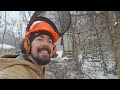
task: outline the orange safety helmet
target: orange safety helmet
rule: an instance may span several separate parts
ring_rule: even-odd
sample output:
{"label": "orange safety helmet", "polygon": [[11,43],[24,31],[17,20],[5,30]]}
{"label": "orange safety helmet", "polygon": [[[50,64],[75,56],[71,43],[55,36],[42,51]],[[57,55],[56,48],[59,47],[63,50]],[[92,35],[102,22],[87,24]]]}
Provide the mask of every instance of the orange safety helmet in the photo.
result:
{"label": "orange safety helmet", "polygon": [[36,32],[40,32],[42,30],[43,32],[43,30],[48,32],[51,33],[52,37],[53,35],[53,40],[54,44],[58,39],[59,37],[58,33],[56,33],[50,24],[49,24],[45,21],[37,21],[33,23],[33,24],[28,31],[29,32],[26,32],[25,38],[29,38],[30,34]]}

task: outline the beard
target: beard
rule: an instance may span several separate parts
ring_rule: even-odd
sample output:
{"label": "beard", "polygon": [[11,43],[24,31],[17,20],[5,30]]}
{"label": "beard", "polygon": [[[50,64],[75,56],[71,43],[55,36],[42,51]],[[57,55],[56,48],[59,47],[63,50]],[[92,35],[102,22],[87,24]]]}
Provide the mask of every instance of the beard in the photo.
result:
{"label": "beard", "polygon": [[[36,62],[37,63],[40,65],[45,65],[49,63],[50,61],[50,56],[51,50],[46,46],[41,47],[43,48],[37,48],[37,55],[33,55],[31,52],[31,55]],[[45,50],[48,52],[49,56],[49,57],[45,55],[40,55],[38,54],[42,51],[46,51]]]}

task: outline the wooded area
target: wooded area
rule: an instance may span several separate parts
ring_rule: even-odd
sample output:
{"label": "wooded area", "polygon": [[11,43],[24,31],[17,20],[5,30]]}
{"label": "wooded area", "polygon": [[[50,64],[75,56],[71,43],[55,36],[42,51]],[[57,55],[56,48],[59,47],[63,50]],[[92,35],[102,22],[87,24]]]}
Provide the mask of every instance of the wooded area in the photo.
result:
{"label": "wooded area", "polygon": [[[59,65],[53,66],[53,64],[49,64],[52,66],[47,66],[51,69],[55,69],[53,71],[48,69],[50,74],[50,72],[54,72],[55,77],[53,78],[71,78],[67,75],[70,73],[69,70],[78,76],[74,78],[81,78],[85,76],[83,75],[87,75],[88,78],[97,78],[97,77],[93,75],[99,71],[103,71],[103,75],[107,78],[109,78],[109,74],[117,75],[119,79],[120,77],[120,31],[119,33],[120,27],[120,12],[118,11],[70,11],[72,20],[71,21],[71,25],[69,31],[67,31],[63,37],[62,37],[57,45],[57,47],[59,51],[63,51],[64,57],[66,54],[66,56],[71,54],[70,60],[66,60],[67,64],[68,65],[63,68],[59,68]],[[28,22],[34,11],[1,11],[0,14],[0,44],[6,44],[14,46],[15,48],[16,54],[18,49],[21,49],[19,47],[21,42],[24,37],[26,27]],[[0,55],[2,55],[3,48],[1,46],[0,51]],[[92,69],[88,68],[90,67],[94,68]],[[62,73],[61,75],[60,77],[60,73]],[[61,76],[64,74],[65,76]],[[59,71],[56,70],[58,69]],[[66,71],[61,71],[64,70]]]}

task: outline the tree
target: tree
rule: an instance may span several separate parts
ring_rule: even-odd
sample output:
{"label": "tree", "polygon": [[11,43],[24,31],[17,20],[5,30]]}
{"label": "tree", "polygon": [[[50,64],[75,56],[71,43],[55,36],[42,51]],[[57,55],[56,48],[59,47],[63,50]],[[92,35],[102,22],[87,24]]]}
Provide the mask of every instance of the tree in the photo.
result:
{"label": "tree", "polygon": [[[116,12],[110,11],[108,13],[107,11],[108,19],[108,25],[109,31],[111,38],[112,45],[113,49],[116,62],[116,68],[115,68],[117,71],[118,76],[120,79],[120,34],[118,26],[116,23],[117,23],[116,18],[117,20],[115,13]],[[117,26],[116,27],[116,25],[117,25]]]}

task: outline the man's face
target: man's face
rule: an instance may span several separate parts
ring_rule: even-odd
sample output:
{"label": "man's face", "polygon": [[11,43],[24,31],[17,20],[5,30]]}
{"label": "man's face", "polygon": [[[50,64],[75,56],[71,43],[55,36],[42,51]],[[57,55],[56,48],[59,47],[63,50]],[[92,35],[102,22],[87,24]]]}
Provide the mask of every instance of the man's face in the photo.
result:
{"label": "man's face", "polygon": [[41,35],[37,37],[32,41],[31,46],[31,55],[36,62],[40,65],[45,65],[49,63],[50,61],[50,57],[53,50],[53,43],[50,37],[46,35]]}

